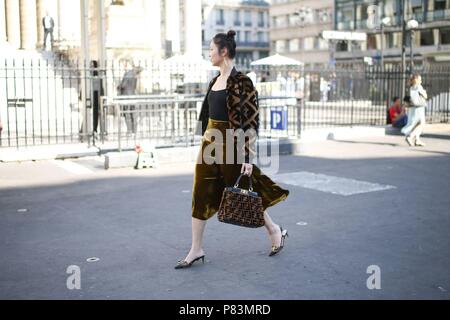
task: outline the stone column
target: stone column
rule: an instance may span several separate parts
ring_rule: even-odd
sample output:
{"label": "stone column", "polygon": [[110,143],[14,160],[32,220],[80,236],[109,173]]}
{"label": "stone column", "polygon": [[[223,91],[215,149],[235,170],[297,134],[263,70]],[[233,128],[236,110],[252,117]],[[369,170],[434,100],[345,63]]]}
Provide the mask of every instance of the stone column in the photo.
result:
{"label": "stone column", "polygon": [[106,22],[105,13],[105,9],[104,0],[96,0],[95,3],[95,8],[96,26],[97,24],[96,31],[97,55],[97,59],[100,67],[104,67],[104,63],[106,59],[106,27],[105,20]]}
{"label": "stone column", "polygon": [[172,54],[180,53],[180,38],[179,36],[180,32],[179,13],[180,15],[179,4],[179,0],[174,0],[170,1],[165,1],[165,31],[166,29],[165,40],[167,41],[171,41],[172,45]]}
{"label": "stone column", "polygon": [[5,0],[0,0],[0,45],[5,43],[7,39],[6,28],[6,17],[5,4]]}
{"label": "stone column", "polygon": [[20,15],[21,37],[21,49],[35,49],[37,42],[37,30],[36,21],[37,17],[36,12],[36,0],[20,0]]}
{"label": "stone column", "polygon": [[42,20],[45,14],[45,10],[43,0],[37,0],[36,5],[36,19],[37,35],[37,39],[39,46],[41,46],[43,42],[44,33],[43,32]]}
{"label": "stone column", "polygon": [[161,0],[155,1],[144,1],[144,9],[146,14],[145,19],[145,29],[150,31],[147,34],[147,38],[150,45],[153,56],[162,57],[161,50]]}
{"label": "stone column", "polygon": [[185,11],[185,23],[184,27],[185,37],[184,35],[185,43],[185,53],[194,56],[200,57],[202,54],[202,28],[201,5],[201,0],[190,0],[184,9]]}
{"label": "stone column", "polygon": [[19,1],[15,0],[6,0],[6,5],[7,39],[8,42],[12,47],[17,49],[20,48],[21,41],[20,24],[20,10]]}

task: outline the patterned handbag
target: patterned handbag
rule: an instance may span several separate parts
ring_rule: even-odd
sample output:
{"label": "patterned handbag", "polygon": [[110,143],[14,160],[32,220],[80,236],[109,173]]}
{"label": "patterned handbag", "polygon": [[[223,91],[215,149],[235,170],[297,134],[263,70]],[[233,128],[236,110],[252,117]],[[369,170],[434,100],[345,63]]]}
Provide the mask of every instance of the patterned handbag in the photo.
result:
{"label": "patterned handbag", "polygon": [[251,179],[249,175],[249,190],[239,188],[238,186],[241,178],[244,174],[242,173],[238,178],[234,186],[232,187],[227,187],[224,189],[218,213],[218,220],[222,222],[251,228],[257,228],[265,225],[264,216],[264,209],[262,203],[262,198],[257,194],[259,193],[253,191]]}

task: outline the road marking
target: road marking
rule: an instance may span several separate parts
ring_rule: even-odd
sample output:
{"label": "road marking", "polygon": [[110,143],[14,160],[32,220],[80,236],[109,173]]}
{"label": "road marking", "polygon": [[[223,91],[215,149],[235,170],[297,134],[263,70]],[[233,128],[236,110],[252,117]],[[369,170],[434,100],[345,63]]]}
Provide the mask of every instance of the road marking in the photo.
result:
{"label": "road marking", "polygon": [[96,257],[92,257],[85,260],[88,262],[98,262],[100,259]]}
{"label": "road marking", "polygon": [[81,165],[76,163],[69,160],[52,160],[51,162],[55,164],[61,168],[71,173],[78,175],[86,174],[90,174],[94,173],[93,171]]}
{"label": "road marking", "polygon": [[397,188],[394,186],[388,185],[384,185],[357,180],[308,172],[302,171],[300,172],[295,172],[280,174],[274,176],[274,181],[315,190],[346,196],[377,191],[387,190]]}

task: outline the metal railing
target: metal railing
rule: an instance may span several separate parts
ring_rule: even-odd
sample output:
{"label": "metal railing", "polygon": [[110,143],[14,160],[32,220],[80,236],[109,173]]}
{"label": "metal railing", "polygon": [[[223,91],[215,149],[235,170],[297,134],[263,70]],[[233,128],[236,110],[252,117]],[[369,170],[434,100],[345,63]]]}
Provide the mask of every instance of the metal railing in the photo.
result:
{"label": "metal railing", "polygon": [[[94,68],[76,61],[7,60],[0,64],[0,120],[4,128],[0,135],[0,147],[16,147],[32,145],[73,143],[110,144],[124,148],[144,139],[150,140],[160,145],[187,145],[195,143],[195,130],[200,109],[209,81],[217,72],[201,64],[167,64],[150,61],[126,62],[106,61],[103,68]],[[257,77],[255,85],[259,93],[260,117],[260,137],[300,137],[302,131],[313,128],[337,126],[384,125],[388,123],[388,108],[394,96],[404,97],[405,93],[401,93],[402,82],[406,82],[410,72],[403,74],[399,68],[386,66],[383,70],[377,65],[364,68],[352,66],[329,69],[307,69],[303,67],[251,68],[244,64],[236,67],[245,73],[251,70],[255,72]],[[450,69],[423,67],[412,71],[422,74],[423,84],[430,98],[426,113],[428,123],[449,122],[450,90]],[[142,70],[130,78],[133,88],[128,92],[119,92],[118,88],[130,71],[137,68]]]}
{"label": "metal railing", "polygon": [[[148,142],[158,146],[188,146],[198,144],[200,140],[200,123],[198,119],[199,111],[205,96],[193,95],[177,95],[173,96],[142,96],[102,97],[101,132],[98,137],[102,145],[109,141],[116,143],[119,150],[133,148],[139,142]],[[300,105],[295,97],[267,97],[259,100],[260,108],[260,128],[259,133],[260,137],[275,138],[297,136],[300,132],[298,117],[300,113]],[[272,123],[272,112],[286,116],[286,126],[280,129],[274,129]]]}
{"label": "metal railing", "polygon": [[136,96],[102,97],[101,110],[101,120],[103,129],[98,137],[103,144],[107,141],[112,141],[117,142],[117,146],[120,152],[124,146],[126,148],[134,147],[137,142],[146,141],[150,142],[156,145],[183,145],[188,146],[195,143],[195,129],[197,124],[198,112],[204,97],[201,95],[181,95],[159,96]]}

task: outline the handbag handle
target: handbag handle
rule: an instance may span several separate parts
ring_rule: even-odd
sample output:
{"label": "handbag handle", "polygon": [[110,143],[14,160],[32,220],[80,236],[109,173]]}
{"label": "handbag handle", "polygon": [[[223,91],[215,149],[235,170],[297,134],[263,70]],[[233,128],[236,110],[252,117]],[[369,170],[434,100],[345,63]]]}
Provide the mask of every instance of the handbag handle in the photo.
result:
{"label": "handbag handle", "polygon": [[240,88],[239,93],[240,99],[239,103],[240,121],[240,126],[242,130],[244,130],[243,126],[242,117],[243,116],[242,111],[243,94],[243,79],[241,83],[240,82],[239,90]]}
{"label": "handbag handle", "polygon": [[[237,179],[234,186],[236,188],[238,188],[239,182],[243,175],[244,176],[246,175],[243,173],[241,173],[239,177]],[[249,178],[249,191],[253,191],[252,182],[251,178],[252,177],[248,176]]]}

